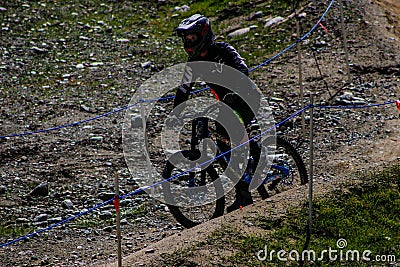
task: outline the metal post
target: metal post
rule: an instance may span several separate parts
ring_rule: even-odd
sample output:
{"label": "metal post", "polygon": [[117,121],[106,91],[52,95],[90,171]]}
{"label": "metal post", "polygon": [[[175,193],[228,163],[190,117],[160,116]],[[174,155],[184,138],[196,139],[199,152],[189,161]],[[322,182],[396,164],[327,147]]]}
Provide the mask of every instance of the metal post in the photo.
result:
{"label": "metal post", "polygon": [[308,225],[309,229],[309,233],[311,236],[312,224],[312,215],[313,205],[312,201],[313,193],[313,177],[314,157],[314,136],[313,138],[314,130],[314,124],[313,120],[314,114],[314,96],[315,95],[311,94],[310,99],[311,108],[310,109],[311,114],[310,115],[310,156],[309,177],[309,220]]}
{"label": "metal post", "polygon": [[122,256],[121,235],[120,220],[119,201],[119,187],[118,174],[116,170],[115,173],[114,178],[115,190],[116,194],[114,200],[115,201],[114,203],[116,210],[116,225],[118,246],[117,251],[118,249],[118,267],[122,267]]}
{"label": "metal post", "polygon": [[[298,55],[298,63],[299,77],[300,95],[301,109],[305,108],[304,107],[304,93],[303,80],[302,65],[301,46],[301,42],[299,42],[297,43]],[[301,117],[301,128],[303,139],[305,136],[305,117],[304,112],[302,112]],[[297,38],[301,37],[300,36],[300,25],[299,21],[300,19],[297,15],[296,17],[296,22],[297,34]]]}
{"label": "metal post", "polygon": [[350,69],[349,56],[347,43],[347,39],[345,27],[344,18],[343,4],[343,0],[339,0],[340,9],[341,23],[342,32],[343,38],[343,44],[345,53],[345,57],[347,70],[347,82],[349,83],[351,82]]}

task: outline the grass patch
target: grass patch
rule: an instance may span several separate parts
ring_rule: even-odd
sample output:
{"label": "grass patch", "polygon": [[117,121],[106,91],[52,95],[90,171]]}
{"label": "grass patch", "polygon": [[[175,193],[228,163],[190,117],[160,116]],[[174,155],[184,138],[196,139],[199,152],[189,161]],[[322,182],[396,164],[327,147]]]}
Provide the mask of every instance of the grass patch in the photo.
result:
{"label": "grass patch", "polygon": [[134,219],[141,217],[145,215],[149,212],[149,206],[145,204],[141,204],[143,205],[135,206],[132,208],[127,209],[123,209],[121,212],[121,218]]}
{"label": "grass patch", "polygon": [[11,238],[22,236],[27,234],[31,232],[33,232],[33,228],[28,226],[21,226],[13,225],[10,225],[6,226],[0,226],[0,237],[3,238],[5,237],[6,238],[10,237]]}
{"label": "grass patch", "polygon": [[[396,166],[362,179],[366,182],[360,187],[351,188],[348,192],[339,190],[335,193],[314,203],[314,212],[313,231],[308,249],[316,252],[316,260],[313,264],[317,266],[354,266],[355,262],[345,260],[357,259],[357,255],[350,251],[358,251],[361,259],[363,252],[367,250],[371,251],[369,258],[374,259],[378,255],[386,255],[386,263],[391,259],[399,259],[400,237],[400,193],[399,189],[400,183],[400,166]],[[277,259],[277,251],[284,250],[288,253],[293,250],[300,252],[300,259],[306,241],[307,219],[307,208],[291,210],[283,225],[279,220],[273,220],[263,217],[257,219],[255,224],[267,229],[276,229],[267,236],[247,236],[240,242],[239,251],[229,260],[238,264],[253,258],[252,264],[247,266],[260,266],[260,261],[254,257],[259,250],[264,250],[266,245],[269,252],[276,250],[271,262],[278,263],[283,263]],[[330,248],[338,251],[329,258],[328,252],[322,257],[321,252]],[[347,245],[341,249],[337,243],[339,239],[346,239]],[[288,264],[295,266],[299,263],[294,261]],[[336,254],[337,260],[332,260]],[[339,261],[341,256],[344,261]],[[342,250],[342,256],[339,255]]]}
{"label": "grass patch", "polygon": [[[62,97],[52,100],[56,103],[71,100],[76,92],[84,99],[81,95],[92,97],[91,101],[85,99],[87,107],[102,106],[104,101],[116,105],[115,101],[121,102],[121,95],[110,95],[107,91],[114,86],[117,93],[126,92],[127,80],[139,76],[143,79],[149,77],[151,73],[168,66],[187,61],[187,56],[182,47],[181,40],[173,34],[174,28],[185,18],[196,13],[202,13],[211,19],[214,33],[237,48],[249,67],[257,65],[276,52],[291,44],[291,36],[294,32],[293,20],[272,28],[264,28],[265,20],[270,17],[280,16],[287,17],[293,10],[296,0],[276,1],[269,0],[255,3],[250,0],[231,1],[227,0],[212,1],[208,0],[187,2],[182,0],[168,1],[156,3],[151,1],[109,1],[87,0],[79,2],[68,1],[64,3],[57,1],[44,0],[39,2],[30,2],[22,5],[9,3],[3,16],[11,21],[17,20],[22,23],[12,24],[4,40],[4,45],[9,51],[11,61],[20,62],[23,67],[17,72],[6,69],[13,78],[5,80],[1,94],[3,98],[23,103],[18,94],[13,93],[23,87],[27,96],[40,99],[58,96]],[[247,34],[227,39],[228,29],[232,27],[244,28],[252,25],[258,26]],[[154,70],[143,70],[132,73],[131,69],[140,69],[140,64],[147,61],[161,67]],[[190,5],[190,10],[186,12],[173,11],[176,6]],[[249,20],[247,19],[258,10],[263,12],[263,18]],[[91,70],[89,65],[94,62],[105,63],[97,70]],[[34,52],[34,47],[45,50],[44,54]],[[86,69],[76,69],[77,64],[84,64]],[[131,81],[129,86],[136,87],[137,83]],[[67,74],[72,74],[70,78],[63,78]],[[302,5],[309,2],[301,0]],[[20,49],[24,43],[26,48]],[[310,16],[309,21],[315,21]]]}
{"label": "grass patch", "polygon": [[[205,249],[212,251],[231,251],[231,253],[219,255],[219,260],[232,266],[264,266],[272,264],[278,266],[298,266],[300,262],[292,259],[301,258],[302,252],[306,249],[304,266],[339,266],[372,265],[372,262],[362,261],[363,252],[369,250],[372,254],[364,254],[373,261],[378,255],[382,255],[380,264],[388,264],[392,261],[400,259],[399,251],[400,247],[400,165],[386,169],[381,172],[362,176],[363,184],[353,187],[349,185],[314,202],[313,229],[309,244],[305,249],[308,224],[308,207],[306,203],[301,207],[291,209],[285,217],[275,218],[261,216],[252,221],[255,225],[266,230],[264,235],[245,235],[240,229],[224,226],[209,235],[207,241],[199,243],[196,247],[174,253],[165,264],[173,264],[181,262],[184,256],[186,263],[191,261],[191,255],[196,255],[196,250]],[[279,260],[277,254],[281,249],[287,253],[280,256],[287,258],[286,262]],[[265,249],[267,249],[266,259],[262,261],[258,259],[257,254],[261,250],[260,257],[265,257]],[[340,238],[347,242],[346,246],[338,247]],[[328,254],[330,248],[332,255]],[[274,251],[270,259],[271,251]]]}

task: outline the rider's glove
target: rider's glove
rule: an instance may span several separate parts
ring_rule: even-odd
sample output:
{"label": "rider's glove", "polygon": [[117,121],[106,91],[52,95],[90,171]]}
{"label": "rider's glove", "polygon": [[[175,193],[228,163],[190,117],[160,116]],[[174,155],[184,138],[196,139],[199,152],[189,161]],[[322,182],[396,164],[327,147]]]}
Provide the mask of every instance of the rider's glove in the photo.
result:
{"label": "rider's glove", "polygon": [[238,98],[238,95],[235,93],[229,93],[225,95],[223,99],[223,102],[228,104],[232,104],[236,102]]}

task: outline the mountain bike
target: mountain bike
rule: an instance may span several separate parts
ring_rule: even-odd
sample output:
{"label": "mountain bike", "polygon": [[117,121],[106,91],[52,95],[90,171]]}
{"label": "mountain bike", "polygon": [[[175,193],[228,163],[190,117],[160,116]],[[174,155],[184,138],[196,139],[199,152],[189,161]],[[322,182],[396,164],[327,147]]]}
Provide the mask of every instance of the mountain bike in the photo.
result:
{"label": "mountain bike", "polygon": [[[218,140],[218,134],[209,119],[205,117],[202,117],[191,120],[191,134],[190,138],[187,142],[191,148],[174,153],[167,162],[163,171],[163,178],[170,181],[162,184],[167,205],[171,214],[183,227],[190,228],[209,220],[223,215],[227,200],[227,193],[224,188],[233,188],[232,179],[220,175],[225,172],[230,176],[234,176],[235,172],[229,169],[229,155],[221,146],[227,145],[225,141]],[[262,199],[268,198],[271,192],[277,193],[288,190],[307,183],[308,179],[307,172],[303,161],[300,155],[291,143],[282,137],[277,135],[276,142],[271,142],[275,151],[269,169],[264,173],[263,180],[257,189]],[[216,156],[211,160],[202,168],[198,168],[194,165],[188,171],[179,167],[173,159],[179,155],[189,161],[194,161],[200,158],[202,153],[207,153],[207,149],[202,140],[212,140],[213,145],[216,149]],[[253,172],[251,161],[252,155],[250,155],[245,173]],[[178,187],[182,189],[179,194],[174,194],[172,187]],[[205,198],[211,199],[206,203],[202,202]],[[250,127],[257,128],[256,123]],[[204,204],[197,205],[200,201]],[[249,183],[252,181],[244,179]],[[237,180],[243,177],[236,177]],[[209,188],[204,188],[207,184]],[[184,206],[178,204],[185,203]]]}

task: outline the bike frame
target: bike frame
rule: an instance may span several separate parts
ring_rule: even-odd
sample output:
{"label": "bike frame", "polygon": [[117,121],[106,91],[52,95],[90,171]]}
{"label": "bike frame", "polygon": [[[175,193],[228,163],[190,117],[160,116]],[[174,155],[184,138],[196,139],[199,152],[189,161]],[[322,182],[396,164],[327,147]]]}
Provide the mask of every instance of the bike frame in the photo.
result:
{"label": "bike frame", "polygon": [[[199,142],[202,139],[211,137],[210,136],[209,122],[208,118],[199,118],[192,120],[191,127],[191,132],[190,151],[195,152]],[[272,164],[270,169],[275,169],[280,173],[276,174],[272,174],[268,173],[266,177],[263,181],[263,184],[270,182],[276,181],[283,178],[290,176],[290,169],[289,167]],[[194,172],[190,172],[189,175],[188,187],[192,187],[196,186],[194,183]],[[202,169],[201,174],[200,185],[206,185],[206,171]],[[219,158],[220,160],[224,160],[223,165],[227,166],[229,162],[229,158],[225,156]],[[217,148],[218,152],[222,154],[223,152],[218,146],[218,144],[213,140],[214,143]],[[207,147],[203,145],[203,151],[200,153],[207,153]],[[199,130],[199,125],[201,126]]]}

